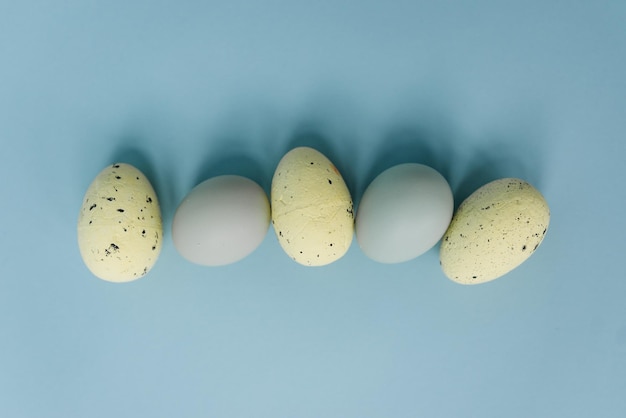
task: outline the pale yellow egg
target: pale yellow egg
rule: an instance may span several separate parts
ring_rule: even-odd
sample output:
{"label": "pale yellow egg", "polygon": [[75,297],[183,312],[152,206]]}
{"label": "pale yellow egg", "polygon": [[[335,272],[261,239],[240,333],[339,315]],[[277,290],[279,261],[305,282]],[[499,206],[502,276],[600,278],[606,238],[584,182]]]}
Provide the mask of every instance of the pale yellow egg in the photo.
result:
{"label": "pale yellow egg", "polygon": [[451,280],[463,284],[476,284],[483,283],[499,278],[517,267],[529,258],[537,249],[543,240],[549,226],[550,212],[547,202],[538,190],[525,181],[513,178],[504,178],[487,184],[477,190],[462,203],[454,215],[451,223],[442,240],[440,251],[440,260],[443,271]]}
{"label": "pale yellow egg", "polygon": [[77,230],[79,248],[83,261],[94,275],[104,280],[114,282],[126,282],[138,279],[148,273],[155,263],[161,251],[163,231],[161,214],[157,197],[152,185],[142,172],[128,164],[119,163],[111,165],[99,173],[87,190],[79,214]]}
{"label": "pale yellow egg", "polygon": [[330,160],[316,150],[308,147],[298,147],[287,153],[279,163],[272,180],[271,193],[272,223],[279,242],[284,251],[296,262],[309,266],[322,266],[338,260],[349,250],[354,234],[354,226],[353,203],[350,193],[340,173]]}

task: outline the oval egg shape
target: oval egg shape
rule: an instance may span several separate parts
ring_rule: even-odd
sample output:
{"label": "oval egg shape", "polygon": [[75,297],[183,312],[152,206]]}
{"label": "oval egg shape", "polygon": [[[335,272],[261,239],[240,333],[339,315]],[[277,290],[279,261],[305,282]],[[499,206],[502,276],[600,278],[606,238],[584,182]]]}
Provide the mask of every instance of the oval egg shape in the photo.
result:
{"label": "oval egg shape", "polygon": [[110,282],[126,282],[138,279],[148,273],[158,259],[162,245],[162,219],[158,200],[155,191],[147,178],[136,168],[129,164],[119,163],[110,166],[101,171],[90,185],[85,195],[79,215],[77,228],[79,249],[84,263],[95,276]]}
{"label": "oval egg shape", "polygon": [[505,178],[488,183],[477,190],[462,203],[455,214],[441,244],[440,257],[441,267],[448,278],[462,284],[480,284],[499,278],[520,265],[532,255],[542,242],[549,226],[550,214],[548,204],[540,192],[524,180],[512,178]]}
{"label": "oval egg shape", "polygon": [[369,258],[382,263],[399,263],[408,261],[417,257],[436,245],[448,227],[453,213],[453,194],[447,181],[439,172],[425,165],[413,163],[407,163],[392,167],[379,174],[366,189],[359,205],[356,218],[356,239],[361,249]]}
{"label": "oval egg shape", "polygon": [[191,190],[178,207],[173,220],[172,229],[173,242],[179,254],[189,261],[199,265],[212,266],[228,265],[243,259],[253,252],[261,243],[267,234],[270,220],[270,209],[267,195],[257,183],[245,177],[234,175],[223,175],[206,180]]}
{"label": "oval egg shape", "polygon": [[320,266],[329,264],[341,258],[349,250],[354,234],[354,226],[353,203],[350,193],[340,173],[328,158],[316,150],[308,147],[299,147],[291,150],[281,159],[273,176],[271,188],[272,222],[279,243],[288,256],[298,263],[307,266]]}

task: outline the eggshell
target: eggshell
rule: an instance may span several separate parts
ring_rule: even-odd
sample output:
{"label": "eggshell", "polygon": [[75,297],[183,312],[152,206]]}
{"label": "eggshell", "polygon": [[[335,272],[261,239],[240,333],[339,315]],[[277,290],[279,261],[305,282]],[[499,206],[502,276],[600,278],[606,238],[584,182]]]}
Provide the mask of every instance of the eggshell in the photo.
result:
{"label": "eggshell", "polygon": [[173,242],[178,252],[187,260],[197,264],[209,266],[219,266],[234,263],[248,256],[261,244],[267,234],[270,218],[270,209],[267,195],[257,183],[247,178],[234,175],[225,175],[209,179],[201,183],[191,190],[178,207],[173,220],[172,231]]}
{"label": "eggshell", "polygon": [[369,258],[382,263],[398,263],[407,261],[417,257],[436,245],[448,227],[453,213],[453,195],[447,180],[433,168],[420,164],[406,163],[389,168],[376,177],[365,191],[358,208],[356,219],[356,237],[361,249]]}
{"label": "eggshell", "polygon": [[327,265],[341,258],[349,249],[354,233],[353,203],[348,189],[342,177],[331,161],[318,151],[308,147],[298,147],[287,153],[280,161],[273,177],[271,189],[272,223],[279,242],[284,251],[294,260],[302,265],[313,266]]}
{"label": "eggshell", "polygon": [[476,191],[463,202],[455,214],[442,242],[440,250],[440,260],[443,271],[451,280],[463,284],[475,284],[484,283],[500,277],[514,269],[530,257],[542,242],[548,228],[550,216],[548,204],[538,190],[525,181],[513,178],[504,178],[487,184]]}
{"label": "eggshell", "polygon": [[148,273],[157,260],[161,250],[163,233],[161,214],[156,194],[148,179],[136,168],[128,164],[119,163],[111,165],[100,172],[88,188],[78,218],[78,244],[83,261],[92,273],[101,279],[113,282],[128,282],[139,278]]}

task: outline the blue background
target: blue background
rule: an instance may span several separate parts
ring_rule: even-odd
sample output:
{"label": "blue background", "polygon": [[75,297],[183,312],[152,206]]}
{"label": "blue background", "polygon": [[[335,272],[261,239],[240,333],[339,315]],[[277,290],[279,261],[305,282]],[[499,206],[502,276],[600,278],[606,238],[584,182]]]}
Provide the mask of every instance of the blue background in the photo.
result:
{"label": "blue background", "polygon": [[[622,1],[153,1],[0,1],[0,140],[2,144],[0,258],[0,417],[621,417],[626,416],[626,278],[624,272],[626,180],[626,3]],[[430,164],[451,183],[457,204],[479,186],[495,178],[513,176],[530,180],[545,196],[553,211],[550,229],[542,246],[528,262],[502,279],[470,288],[450,282],[439,269],[437,248],[408,263],[383,266],[365,258],[355,241],[345,258],[324,268],[305,268],[291,261],[282,251],[271,229],[261,247],[246,260],[221,269],[190,265],[175,252],[169,231],[176,206],[195,184],[213,175],[228,173],[248,175],[268,189],[275,166],[286,151],[298,144],[314,145],[338,165],[357,202],[369,182],[386,167],[408,161]],[[146,278],[123,286],[93,278],[81,261],[76,242],[76,221],[85,190],[100,170],[114,161],[131,162],[148,174],[161,200],[166,234],[162,256]]]}

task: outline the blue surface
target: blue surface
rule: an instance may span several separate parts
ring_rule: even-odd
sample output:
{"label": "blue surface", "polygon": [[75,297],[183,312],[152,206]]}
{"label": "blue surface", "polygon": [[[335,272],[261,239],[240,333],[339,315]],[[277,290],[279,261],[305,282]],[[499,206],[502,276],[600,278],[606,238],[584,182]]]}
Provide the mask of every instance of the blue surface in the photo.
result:
{"label": "blue surface", "polygon": [[[0,232],[0,417],[557,417],[626,417],[626,278],[624,272],[626,113],[626,2],[622,1],[426,2],[408,1],[317,1],[68,1],[62,2],[0,1],[0,114],[2,221]],[[501,280],[475,287],[456,286],[440,272],[436,248],[412,262],[390,266],[368,261],[355,243],[343,260],[323,268],[304,268],[290,261],[281,250],[271,230],[259,250],[240,263],[219,269],[191,265],[176,253],[169,235],[173,211],[192,186],[212,175],[226,172],[249,175],[267,189],[279,158],[295,144],[310,144],[325,152],[341,170],[357,201],[370,180],[392,164],[409,161],[426,163],[441,171],[452,185],[457,203],[488,180],[508,176],[523,177],[541,190],[552,208],[552,223],[544,243],[528,262]],[[161,258],[147,278],[125,285],[109,284],[91,276],[81,261],[76,242],[76,220],[85,190],[98,172],[113,161],[133,162],[151,178],[161,200],[167,234]]]}

